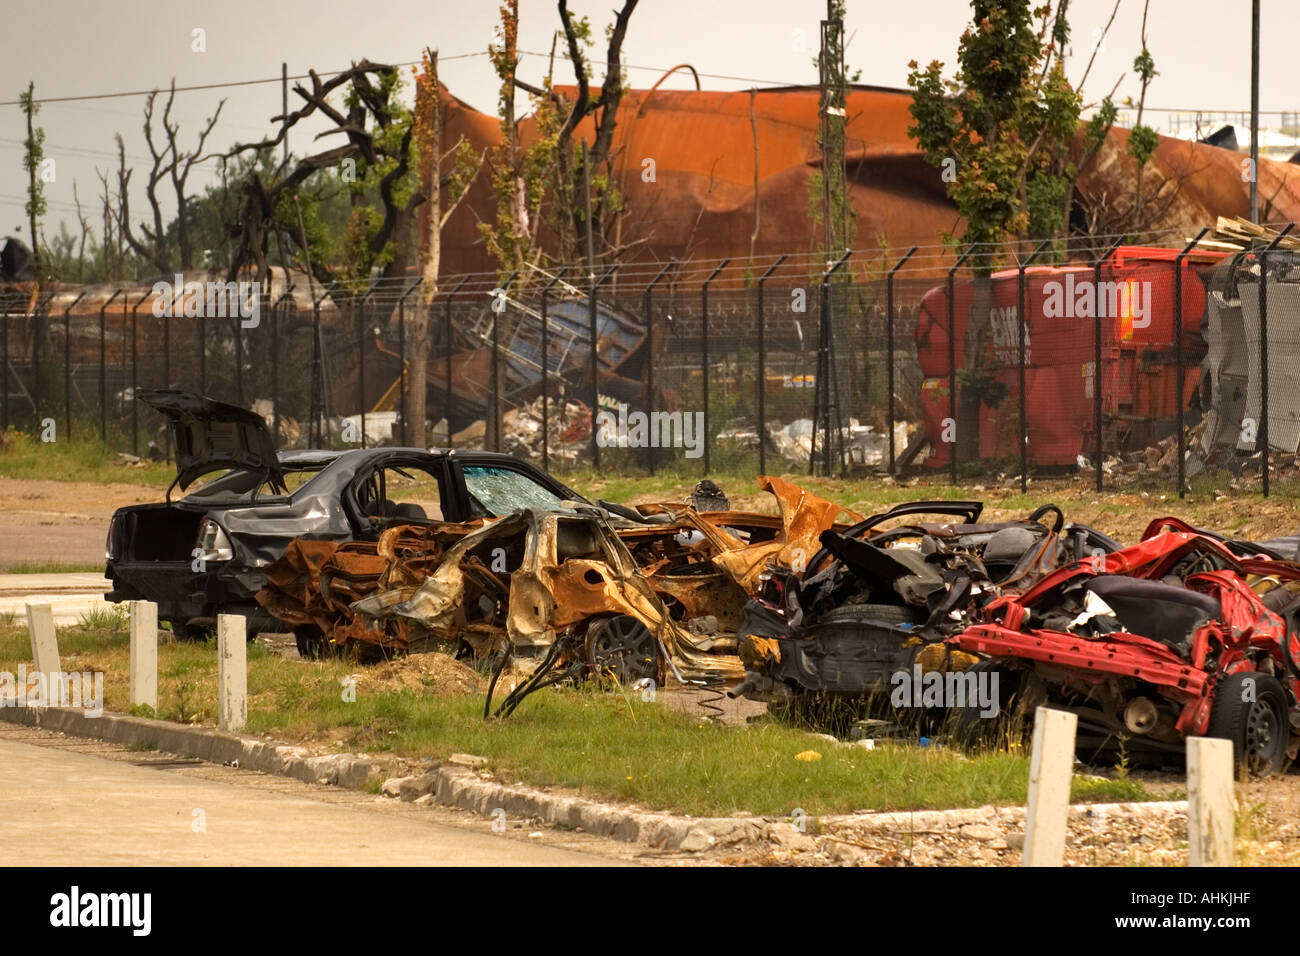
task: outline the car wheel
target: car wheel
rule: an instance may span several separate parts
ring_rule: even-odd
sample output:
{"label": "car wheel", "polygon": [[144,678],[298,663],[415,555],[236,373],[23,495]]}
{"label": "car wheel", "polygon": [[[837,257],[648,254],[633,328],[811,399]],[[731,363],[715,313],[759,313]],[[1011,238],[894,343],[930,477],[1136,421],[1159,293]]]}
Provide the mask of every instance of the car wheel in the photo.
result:
{"label": "car wheel", "polygon": [[1285,761],[1289,734],[1288,708],[1286,695],[1280,683],[1271,676],[1256,672],[1230,674],[1216,689],[1207,736],[1232,739],[1236,765],[1251,775],[1261,777],[1280,771]]}
{"label": "car wheel", "polygon": [[985,716],[977,706],[953,707],[947,719],[949,733],[958,745],[969,749],[986,750],[1005,746],[1016,740],[1026,740],[1033,724],[1026,720],[1019,707],[1025,676],[1024,672],[1002,660],[980,660],[963,672],[976,675],[977,681],[993,680],[982,675],[996,675],[996,711],[990,716]]}
{"label": "car wheel", "polygon": [[616,615],[593,622],[587,631],[586,650],[588,664],[596,671],[613,674],[620,684],[627,684],[643,678],[655,678],[658,672],[658,648],[654,636],[642,622],[628,615]]}
{"label": "car wheel", "polygon": [[184,640],[202,643],[214,639],[216,634],[216,629],[212,624],[190,622],[185,624],[180,635]]}
{"label": "car wheel", "polygon": [[325,639],[319,628],[313,625],[298,625],[293,631],[297,648],[301,658],[313,660],[325,658],[330,656],[328,643]]}

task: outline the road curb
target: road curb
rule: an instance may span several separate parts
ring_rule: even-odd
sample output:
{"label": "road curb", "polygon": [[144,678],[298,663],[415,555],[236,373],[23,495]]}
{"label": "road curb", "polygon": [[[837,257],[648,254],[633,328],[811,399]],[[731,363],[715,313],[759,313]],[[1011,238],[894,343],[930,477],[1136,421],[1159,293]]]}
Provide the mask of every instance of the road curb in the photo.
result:
{"label": "road curb", "polygon": [[[417,776],[388,778],[383,785],[383,795],[408,802],[435,802],[499,819],[530,820],[662,850],[690,852],[762,842],[785,843],[805,831],[789,818],[738,817],[700,818],[647,811],[496,781],[461,763],[443,763]],[[318,784],[361,789],[372,776],[387,772],[387,764],[358,754],[310,755],[306,748],[205,728],[119,714],[90,717],[79,710],[66,708],[0,707],[0,720],[81,737],[161,751]],[[820,830],[851,834],[961,833],[963,827],[1013,828],[1024,823],[1024,807],[984,807],[969,809],[905,811],[826,815],[816,820]],[[1166,819],[1186,816],[1187,801],[1073,805],[1070,809],[1071,820],[1095,818]]]}

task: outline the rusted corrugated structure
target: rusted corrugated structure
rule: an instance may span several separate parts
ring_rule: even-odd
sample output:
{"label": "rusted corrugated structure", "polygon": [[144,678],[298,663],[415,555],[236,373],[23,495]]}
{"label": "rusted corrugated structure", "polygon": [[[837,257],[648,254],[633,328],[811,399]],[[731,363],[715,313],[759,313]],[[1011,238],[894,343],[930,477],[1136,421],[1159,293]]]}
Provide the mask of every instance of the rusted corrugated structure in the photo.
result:
{"label": "rusted corrugated structure", "polygon": [[[810,207],[810,182],[822,164],[818,142],[818,90],[813,86],[742,91],[629,90],[621,101],[612,149],[616,179],[628,205],[616,242],[646,240],[628,253],[632,261],[749,256],[757,181],[758,227],[754,255],[813,251],[821,238]],[[947,196],[938,170],[926,162],[909,134],[911,93],[905,90],[858,86],[848,92],[846,146],[849,195],[855,211],[857,246],[874,249],[881,237],[892,247],[936,244],[943,232],[961,233],[962,224]],[[1243,155],[1233,150],[1164,137],[1144,175],[1144,196],[1177,194],[1150,224],[1151,229],[1181,229],[1191,235],[1217,217],[1249,214],[1249,180],[1243,176]],[[496,268],[479,239],[476,224],[496,216],[486,167],[443,233],[442,273],[482,272]],[[1124,150],[1129,131],[1116,128],[1080,177],[1076,189],[1078,213],[1086,218],[1134,189],[1137,167]],[[1259,176],[1262,214],[1270,222],[1300,219],[1300,167],[1261,158]],[[448,143],[463,135],[480,150],[500,141],[497,121],[443,92]],[[527,144],[537,134],[531,117],[520,122],[521,141]],[[591,118],[580,123],[575,138],[592,139]],[[644,159],[654,159],[654,182],[642,179]],[[421,207],[422,228],[427,228],[427,207]],[[563,96],[576,96],[574,89],[559,88]]]}

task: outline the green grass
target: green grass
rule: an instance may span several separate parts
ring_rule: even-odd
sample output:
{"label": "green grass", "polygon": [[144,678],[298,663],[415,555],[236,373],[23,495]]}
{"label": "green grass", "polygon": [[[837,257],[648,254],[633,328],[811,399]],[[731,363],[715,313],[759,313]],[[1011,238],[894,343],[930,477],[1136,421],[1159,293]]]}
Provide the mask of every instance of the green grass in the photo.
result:
{"label": "green grass", "polygon": [[127,632],[129,628],[129,613],[123,605],[112,605],[103,607],[96,607],[78,616],[80,629],[93,632]]}
{"label": "green grass", "polygon": [[85,562],[68,562],[46,561],[23,562],[7,565],[0,558],[0,573],[15,574],[54,574],[103,572],[105,568],[105,562],[101,561],[93,563]]}
{"label": "green grass", "polygon": [[[164,489],[175,476],[175,466],[167,462],[128,463],[117,455],[117,451],[130,449],[130,440],[109,445],[90,438],[44,442],[33,436],[11,430],[0,436],[0,477],[19,479],[46,479],[156,486]],[[82,426],[81,433],[88,432],[88,426]]]}
{"label": "green grass", "polygon": [[[813,815],[871,809],[916,809],[1023,803],[1027,793],[1028,759],[1023,753],[991,753],[968,756],[944,749],[880,743],[874,751],[834,745],[769,719],[742,727],[723,727],[651,703],[588,687],[545,690],[529,697],[508,720],[482,720],[483,696],[437,696],[408,690],[357,691],[355,703],[345,701],[342,681],[358,667],[343,661],[305,662],[275,657],[259,644],[248,645],[249,732],[341,750],[440,760],[460,751],[482,755],[498,777],[508,781],[576,789],[594,797],[632,801],[649,807],[709,816],[745,811],[757,814],[787,814],[797,807]],[[215,724],[216,656],[214,643],[164,642],[159,646],[159,718],[190,723]],[[61,629],[58,640],[66,669],[105,671],[105,707],[114,712],[128,712],[128,637],[120,630]],[[1148,799],[1140,781],[1075,777],[1072,796],[1078,801]],[[0,629],[0,669],[12,671],[30,656],[27,635],[21,628]],[[819,761],[798,761],[794,755],[811,750],[822,754]]]}

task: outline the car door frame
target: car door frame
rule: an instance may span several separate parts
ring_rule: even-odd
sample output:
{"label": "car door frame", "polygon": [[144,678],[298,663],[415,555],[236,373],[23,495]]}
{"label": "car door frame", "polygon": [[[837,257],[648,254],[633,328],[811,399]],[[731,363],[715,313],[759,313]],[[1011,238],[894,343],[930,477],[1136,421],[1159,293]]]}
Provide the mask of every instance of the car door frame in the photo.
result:
{"label": "car door frame", "polygon": [[357,490],[379,470],[403,466],[417,468],[428,473],[437,481],[442,517],[441,521],[448,522],[464,521],[466,511],[456,506],[446,455],[412,450],[395,450],[376,454],[357,467],[340,493],[340,504],[356,538],[367,540],[377,540],[378,534],[370,524],[367,516],[360,513]]}

